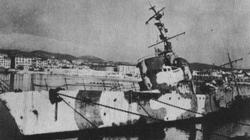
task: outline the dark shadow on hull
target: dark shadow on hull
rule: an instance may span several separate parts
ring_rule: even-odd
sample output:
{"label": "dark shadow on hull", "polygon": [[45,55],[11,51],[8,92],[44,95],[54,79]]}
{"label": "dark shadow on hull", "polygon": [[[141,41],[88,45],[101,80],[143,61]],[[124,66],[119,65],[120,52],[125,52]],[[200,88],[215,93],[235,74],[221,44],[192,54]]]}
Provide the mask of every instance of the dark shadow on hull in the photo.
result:
{"label": "dark shadow on hull", "polygon": [[3,140],[21,140],[22,138],[22,136],[16,124],[14,119],[9,112],[9,109],[5,106],[5,102],[4,101],[0,101],[0,139]]}

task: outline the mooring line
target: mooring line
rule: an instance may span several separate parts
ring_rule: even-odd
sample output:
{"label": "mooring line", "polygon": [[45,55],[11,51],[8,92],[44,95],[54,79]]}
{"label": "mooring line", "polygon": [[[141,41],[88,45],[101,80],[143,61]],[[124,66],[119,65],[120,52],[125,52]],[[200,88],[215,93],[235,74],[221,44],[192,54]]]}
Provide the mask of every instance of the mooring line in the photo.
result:
{"label": "mooring line", "polygon": [[[57,94],[59,95],[73,99],[83,101],[81,102],[85,102],[87,103],[101,106],[112,109],[117,110],[123,112],[129,113],[130,114],[137,115],[141,117],[151,118],[152,119],[166,123],[169,122],[161,119],[160,119],[150,116],[148,116],[141,114],[133,112],[132,112],[125,110],[117,108],[116,108],[109,106],[93,102],[92,100],[85,98],[86,99],[82,99],[71,96],[59,93]],[[205,132],[201,129],[194,129],[197,131],[201,131],[201,132],[210,134],[219,136],[227,138],[232,138],[229,136],[217,133],[207,132]],[[85,119],[92,125],[97,128],[98,128],[98,127],[76,110],[63,99],[64,102],[68,105],[77,113]],[[191,110],[190,110],[179,107],[177,108],[181,109],[195,113],[196,113],[200,114],[204,116],[205,115]],[[238,123],[238,124],[250,126],[250,124]],[[161,102],[167,105],[171,105],[170,106],[172,105],[167,103]],[[178,121],[184,120],[185,119],[182,119]],[[173,105],[173,107],[177,107],[175,106]]]}
{"label": "mooring line", "polygon": [[67,95],[59,93],[58,93],[59,95],[73,99],[83,101],[81,102],[85,102],[87,103],[96,105],[111,109],[112,109],[123,112],[128,113],[139,116],[153,119],[158,121],[165,122],[165,120],[160,119],[145,115],[129,111],[113,107],[106,105],[101,104],[93,102],[92,100],[85,98],[86,99],[82,99],[75,97],[74,97]]}
{"label": "mooring line", "polygon": [[205,114],[191,110],[187,109],[177,106],[164,102],[158,100],[152,99],[153,100],[159,103],[167,105],[173,107],[183,110],[197,114],[204,116]]}
{"label": "mooring line", "polygon": [[88,122],[88,123],[92,125],[93,127],[98,128],[97,126],[84,116],[74,108],[62,98],[62,101],[67,105],[75,112]]}
{"label": "mooring line", "polygon": [[[58,93],[59,95],[73,99],[92,104],[97,105],[108,108],[123,112],[128,113],[142,117],[150,118],[155,120],[163,122],[168,122],[166,121],[165,120],[156,118],[149,115],[149,116],[133,112],[117,108],[101,104],[93,102],[93,101],[87,98],[83,99],[78,98],[71,96],[59,93]],[[190,110],[180,107],[170,104],[160,101],[153,99],[152,100],[158,101],[160,103],[170,106],[174,107],[187,111],[198,114],[202,115],[203,117],[207,115],[201,113]],[[240,123],[240,122],[237,124],[248,126],[250,126],[250,124]]]}
{"label": "mooring line", "polygon": [[137,102],[138,104],[144,111],[149,117],[152,117],[146,110],[139,102],[138,100]]}

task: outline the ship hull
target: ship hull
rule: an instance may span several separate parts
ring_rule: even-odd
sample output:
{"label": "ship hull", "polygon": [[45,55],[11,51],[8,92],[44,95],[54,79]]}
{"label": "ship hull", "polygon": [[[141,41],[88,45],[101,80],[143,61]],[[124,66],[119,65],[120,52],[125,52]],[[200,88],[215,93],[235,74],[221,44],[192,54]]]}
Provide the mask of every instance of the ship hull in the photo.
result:
{"label": "ship hull", "polygon": [[[1,102],[8,108],[9,112],[14,119],[22,135],[36,135],[43,134],[67,132],[105,128],[121,126],[131,126],[141,124],[149,124],[158,123],[162,121],[166,122],[197,117],[201,117],[200,113],[205,112],[205,95],[184,96],[174,91],[166,94],[148,93],[138,93],[118,91],[89,91],[74,90],[70,91],[60,91],[60,94],[66,96],[60,96],[64,99],[56,105],[51,103],[48,91],[34,91],[18,93],[5,93],[0,95]],[[91,99],[91,102],[83,102],[86,98]]]}

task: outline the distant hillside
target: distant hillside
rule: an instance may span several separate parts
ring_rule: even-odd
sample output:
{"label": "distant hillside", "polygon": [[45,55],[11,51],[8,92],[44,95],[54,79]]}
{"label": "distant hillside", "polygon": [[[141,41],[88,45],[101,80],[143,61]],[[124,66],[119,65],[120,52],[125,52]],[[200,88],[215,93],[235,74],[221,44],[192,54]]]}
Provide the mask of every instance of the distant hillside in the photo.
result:
{"label": "distant hillside", "polygon": [[[211,69],[220,70],[218,69],[225,71],[231,71],[231,69],[229,68],[223,68],[219,66],[215,65],[200,63],[191,63],[190,66],[192,70],[204,70]],[[250,69],[239,69],[235,68],[234,70],[244,70],[246,72],[250,72]]]}
{"label": "distant hillside", "polygon": [[136,66],[136,64],[128,62],[115,62],[116,64],[121,65],[125,65]]}
{"label": "distant hillside", "polygon": [[0,53],[8,54],[9,55],[14,54],[15,55],[22,54],[26,54],[26,53],[19,50],[14,50],[4,49],[0,49]]}
{"label": "distant hillside", "polygon": [[191,62],[190,67],[192,70],[196,70],[211,69],[221,69],[221,67],[215,65],[200,63],[192,63]]}
{"label": "distant hillside", "polygon": [[19,56],[32,57],[39,57],[43,59],[55,58],[60,60],[65,59],[70,61],[76,59],[81,59],[91,62],[103,62],[106,61],[102,59],[94,56],[89,55],[83,56],[78,57],[67,54],[62,54],[58,53],[48,52],[40,50],[39,50],[28,52],[17,50],[4,49],[0,49],[0,53],[4,53],[10,55],[10,54]]}
{"label": "distant hillside", "polygon": [[51,58],[55,58],[61,60],[63,59],[70,60],[70,61],[76,59],[77,57],[70,55],[67,54],[53,53],[40,50],[35,51],[29,52],[34,56],[39,57],[45,59]]}
{"label": "distant hillside", "polygon": [[77,57],[72,55],[49,52],[41,50],[39,50],[28,52],[18,50],[4,49],[0,49],[0,53],[10,54],[19,56],[32,57],[39,57],[43,59],[48,59],[55,58],[60,60],[65,59],[71,61],[77,59],[83,60],[88,62],[97,63],[102,63],[107,62],[115,64],[133,65],[135,65],[127,62],[117,62],[107,61],[101,58],[94,56],[90,55],[86,55]]}
{"label": "distant hillside", "polygon": [[91,62],[100,63],[105,62],[105,60],[98,57],[93,56],[89,55],[84,55],[86,56],[81,56],[76,58],[79,59],[85,60]]}

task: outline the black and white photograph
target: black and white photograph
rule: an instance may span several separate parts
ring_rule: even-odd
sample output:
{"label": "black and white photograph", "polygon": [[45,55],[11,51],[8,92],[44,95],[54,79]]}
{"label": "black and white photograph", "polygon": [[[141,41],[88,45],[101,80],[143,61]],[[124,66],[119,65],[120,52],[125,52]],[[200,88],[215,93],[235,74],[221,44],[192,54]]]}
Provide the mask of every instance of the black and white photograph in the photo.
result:
{"label": "black and white photograph", "polygon": [[0,0],[0,140],[250,140],[250,0]]}

